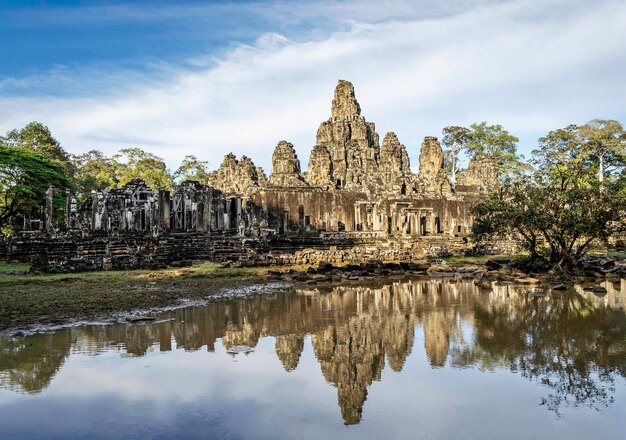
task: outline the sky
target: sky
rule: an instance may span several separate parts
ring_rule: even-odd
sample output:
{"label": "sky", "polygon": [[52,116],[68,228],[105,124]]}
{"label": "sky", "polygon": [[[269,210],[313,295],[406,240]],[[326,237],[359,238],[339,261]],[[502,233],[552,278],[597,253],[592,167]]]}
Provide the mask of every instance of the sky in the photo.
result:
{"label": "sky", "polygon": [[294,144],[304,170],[320,123],[329,118],[333,90],[339,78],[353,82],[364,118],[375,123],[381,139],[387,131],[394,131],[407,148],[413,166],[417,165],[420,145],[425,136],[441,136],[442,127],[485,121],[502,126],[520,138],[519,150],[528,158],[539,137],[554,129],[596,118],[626,120],[626,2],[609,0],[392,0],[210,1],[0,0],[0,134],[35,120],[46,124],[69,153],[77,154],[96,148],[110,155],[122,148],[138,147],[164,158],[170,169],[175,170],[186,155],[193,154],[217,169],[225,154],[247,155],[270,173],[272,151],[282,138]]}

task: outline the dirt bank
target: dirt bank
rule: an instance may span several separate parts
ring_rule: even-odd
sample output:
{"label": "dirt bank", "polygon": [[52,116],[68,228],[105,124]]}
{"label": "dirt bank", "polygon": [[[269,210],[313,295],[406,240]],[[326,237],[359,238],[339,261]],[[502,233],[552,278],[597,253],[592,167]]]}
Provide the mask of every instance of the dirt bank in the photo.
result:
{"label": "dirt bank", "polygon": [[26,274],[24,267],[4,264],[0,268],[0,330],[39,324],[59,324],[71,321],[101,318],[113,312],[140,310],[176,305],[182,300],[198,300],[219,294],[226,289],[257,283],[266,280],[267,269],[245,268],[221,268],[215,263],[203,263],[189,267],[165,269],[157,271],[138,270],[82,273],[77,274],[33,275]]}

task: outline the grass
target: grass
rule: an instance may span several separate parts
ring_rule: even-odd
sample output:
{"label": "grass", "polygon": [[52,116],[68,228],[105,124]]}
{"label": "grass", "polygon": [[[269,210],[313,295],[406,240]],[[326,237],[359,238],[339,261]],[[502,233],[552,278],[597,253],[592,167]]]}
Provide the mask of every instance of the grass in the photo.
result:
{"label": "grass", "polygon": [[32,275],[28,273],[29,265],[6,263],[0,264],[0,290],[3,284],[11,283],[40,284],[60,282],[79,281],[90,283],[95,283],[113,281],[167,280],[183,277],[201,277],[205,278],[218,277],[234,277],[256,275],[263,271],[258,268],[223,268],[217,263],[204,262],[193,266],[181,268],[170,268],[158,270],[122,270],[56,274],[42,274]]}
{"label": "grass", "polygon": [[170,306],[182,299],[201,299],[218,293],[221,288],[234,287],[263,279],[268,270],[260,268],[221,268],[217,263],[202,263],[193,266],[181,268],[170,268],[156,271],[142,270],[31,275],[23,272],[24,265],[2,265],[0,272],[0,329],[18,327],[40,323],[61,323],[70,320],[95,318],[115,312]]}
{"label": "grass", "polygon": [[9,274],[21,272],[26,273],[30,270],[30,265],[28,264],[16,263],[12,263],[0,262],[0,274]]}
{"label": "grass", "polygon": [[458,264],[477,264],[484,263],[488,260],[496,260],[500,258],[504,258],[511,259],[516,257],[518,255],[484,255],[480,256],[456,256],[444,258],[447,263]]}

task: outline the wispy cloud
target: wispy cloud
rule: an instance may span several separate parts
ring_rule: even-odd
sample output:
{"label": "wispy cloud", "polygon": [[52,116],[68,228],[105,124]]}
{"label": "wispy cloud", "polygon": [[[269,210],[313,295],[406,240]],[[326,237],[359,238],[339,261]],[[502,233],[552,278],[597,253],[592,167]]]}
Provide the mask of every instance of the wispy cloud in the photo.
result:
{"label": "wispy cloud", "polygon": [[[228,151],[250,156],[259,164],[269,169],[272,150],[278,141],[284,138],[294,143],[305,168],[318,124],[329,117],[333,88],[338,78],[353,80],[365,118],[377,123],[378,132],[395,131],[416,162],[419,144],[424,135],[438,135],[444,125],[469,123],[484,120],[500,123],[521,137],[527,151],[542,132],[573,122],[578,124],[594,117],[623,117],[626,106],[626,62],[620,54],[626,53],[626,5],[622,2],[542,1],[524,0],[499,4],[480,5],[466,11],[456,2],[451,3],[453,14],[418,14],[400,19],[400,12],[378,15],[376,20],[363,18],[376,15],[373,2],[365,2],[348,27],[307,38],[289,33],[264,33],[252,45],[238,44],[222,55],[200,54],[183,65],[160,65],[149,74],[125,74],[114,69],[88,71],[89,75],[66,76],[67,81],[75,80],[87,89],[91,82],[99,87],[77,97],[0,97],[0,130],[8,130],[36,119],[45,122],[72,153],[98,147],[109,153],[132,143],[160,155],[174,168],[186,154],[194,154],[217,165]],[[285,19],[295,14],[305,18],[318,15],[350,16],[341,3],[323,2],[324,12],[316,12],[315,5],[306,2],[302,8],[274,12]],[[393,2],[391,10],[414,10],[410,2]],[[60,75],[52,72],[50,82]]]}

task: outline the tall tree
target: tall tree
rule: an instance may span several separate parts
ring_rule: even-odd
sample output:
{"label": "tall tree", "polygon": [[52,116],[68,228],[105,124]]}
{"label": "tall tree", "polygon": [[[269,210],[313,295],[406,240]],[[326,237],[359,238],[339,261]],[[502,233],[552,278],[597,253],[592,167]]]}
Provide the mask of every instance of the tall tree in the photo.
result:
{"label": "tall tree", "polygon": [[510,175],[515,174],[525,168],[522,159],[524,158],[517,154],[517,143],[519,139],[511,134],[500,125],[489,125],[485,122],[475,123],[470,126],[471,131],[466,149],[470,158],[474,158],[487,156],[493,158],[497,164],[501,175]]}
{"label": "tall tree", "polygon": [[472,131],[466,127],[456,126],[448,126],[443,129],[443,137],[442,141],[446,166],[450,173],[452,182],[455,183],[457,174],[460,169],[460,154],[466,151],[471,138]]}
{"label": "tall tree", "polygon": [[186,155],[180,166],[174,174],[174,178],[179,182],[187,180],[192,180],[197,181],[203,184],[207,184],[209,175],[208,162],[199,160],[195,155]]}
{"label": "tall tree", "polygon": [[169,172],[163,159],[153,154],[144,151],[138,148],[128,148],[120,150],[120,153],[113,156],[116,165],[116,175],[120,185],[123,185],[134,179],[141,179],[150,187],[156,190],[160,188],[169,188],[173,186],[173,178]]}
{"label": "tall tree", "polygon": [[71,176],[72,172],[72,168],[69,157],[56,138],[54,138],[48,127],[41,123],[35,121],[28,124],[22,129],[15,129],[7,133],[4,139],[6,144],[13,147],[19,147],[31,150],[52,161],[58,164],[64,168],[66,175]]}
{"label": "tall tree", "polygon": [[603,183],[607,174],[618,169],[623,168],[626,162],[626,132],[620,122],[613,120],[609,120],[595,119],[578,128],[579,133],[581,140],[583,151],[592,158],[597,165],[599,182]]}
{"label": "tall tree", "polygon": [[516,236],[523,241],[532,257],[543,257],[553,265],[568,270],[572,269],[594,241],[603,241],[626,230],[626,192],[622,183],[616,179],[601,183],[593,167],[589,167],[588,154],[581,145],[576,125],[551,132],[540,140],[540,148],[534,152],[536,169],[532,174],[505,185],[499,193],[493,194],[474,207],[475,222],[472,231],[475,237],[480,240],[489,236]]}
{"label": "tall tree", "polygon": [[72,156],[72,163],[75,169],[74,179],[77,191],[84,197],[92,191],[107,188],[117,187],[119,183],[116,173],[119,165],[111,158],[107,157],[101,152],[97,150],[92,150],[84,154]]}
{"label": "tall tree", "polygon": [[62,167],[58,164],[29,149],[18,147],[10,147],[0,143],[0,228],[6,229],[10,222],[20,218],[27,212],[39,212],[45,205],[45,193],[49,187],[71,188],[71,183],[65,175]]}

